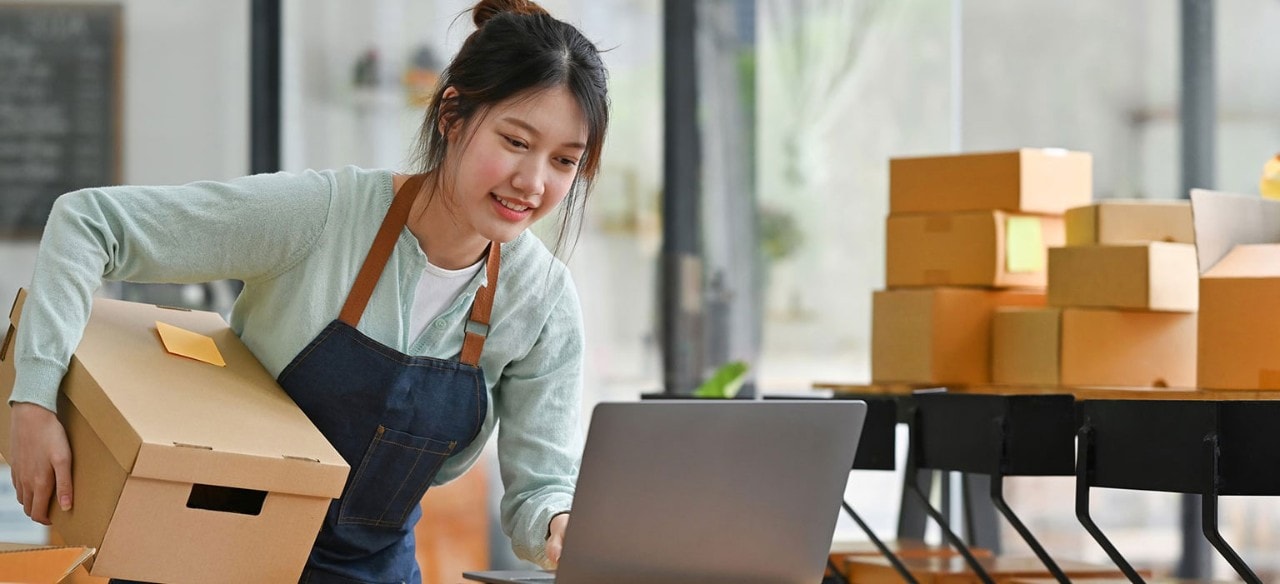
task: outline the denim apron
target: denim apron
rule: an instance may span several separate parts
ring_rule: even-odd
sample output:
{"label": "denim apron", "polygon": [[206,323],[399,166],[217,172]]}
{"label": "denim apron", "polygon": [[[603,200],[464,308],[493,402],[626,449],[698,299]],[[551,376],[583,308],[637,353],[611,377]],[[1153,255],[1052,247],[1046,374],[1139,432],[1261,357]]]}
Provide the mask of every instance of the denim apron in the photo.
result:
{"label": "denim apron", "polygon": [[413,176],[398,190],[340,314],[281,373],[277,381],[349,464],[352,470],[340,499],[332,501],[301,577],[301,583],[328,584],[418,583],[422,579],[416,560],[413,528],[421,515],[420,502],[442,464],[451,455],[469,446],[479,433],[486,414],[488,397],[483,374],[478,365],[488,328],[499,269],[500,245],[491,243],[486,261],[488,284],[477,292],[466,328],[464,345],[458,361],[405,355],[362,334],[356,328],[406,220],[414,198],[426,177]]}

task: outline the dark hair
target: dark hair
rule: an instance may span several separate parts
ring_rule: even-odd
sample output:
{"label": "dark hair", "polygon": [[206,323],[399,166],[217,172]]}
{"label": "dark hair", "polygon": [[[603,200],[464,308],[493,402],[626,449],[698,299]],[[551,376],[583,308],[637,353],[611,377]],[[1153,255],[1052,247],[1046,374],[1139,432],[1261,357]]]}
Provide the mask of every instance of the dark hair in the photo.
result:
{"label": "dark hair", "polygon": [[[607,73],[596,47],[573,26],[552,17],[543,8],[528,0],[482,0],[471,9],[477,30],[467,37],[458,53],[441,74],[421,127],[412,158],[419,173],[440,169],[448,153],[447,136],[457,127],[466,135],[473,122],[490,108],[507,99],[527,96],[540,90],[561,86],[568,89],[581,109],[587,122],[586,148],[577,173],[561,208],[562,223],[555,247],[557,253],[573,231],[575,241],[580,228],[580,217],[599,170],[602,146],[608,123]],[[452,86],[458,94],[446,99],[443,92]],[[443,173],[436,172],[434,178],[438,193]]]}

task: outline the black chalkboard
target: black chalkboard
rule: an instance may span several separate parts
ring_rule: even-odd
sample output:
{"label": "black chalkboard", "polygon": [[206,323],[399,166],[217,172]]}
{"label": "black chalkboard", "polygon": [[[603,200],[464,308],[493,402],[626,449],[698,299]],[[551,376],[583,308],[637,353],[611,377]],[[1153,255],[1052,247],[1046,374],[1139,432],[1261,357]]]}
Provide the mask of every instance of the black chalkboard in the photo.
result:
{"label": "black chalkboard", "polygon": [[85,187],[119,184],[121,172],[121,66],[122,8],[108,4],[78,5],[70,4],[0,3],[0,237],[36,237],[41,233],[55,198],[60,194]]}

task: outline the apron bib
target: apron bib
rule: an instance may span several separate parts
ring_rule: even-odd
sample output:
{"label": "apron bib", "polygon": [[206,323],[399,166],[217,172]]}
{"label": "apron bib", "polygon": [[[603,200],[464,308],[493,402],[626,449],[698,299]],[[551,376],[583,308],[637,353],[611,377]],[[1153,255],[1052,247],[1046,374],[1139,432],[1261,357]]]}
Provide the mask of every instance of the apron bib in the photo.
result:
{"label": "apron bib", "polygon": [[461,358],[453,360],[408,356],[368,338],[356,328],[406,220],[414,197],[427,177],[418,174],[399,188],[338,319],[329,324],[281,373],[278,382],[350,465],[352,470],[341,498],[332,502],[300,581],[317,584],[420,582],[413,528],[421,514],[420,501],[446,458],[470,445],[479,433],[486,414],[488,398],[483,374],[478,365],[487,331],[499,270],[500,244],[491,243],[486,263],[488,282],[474,299]]}

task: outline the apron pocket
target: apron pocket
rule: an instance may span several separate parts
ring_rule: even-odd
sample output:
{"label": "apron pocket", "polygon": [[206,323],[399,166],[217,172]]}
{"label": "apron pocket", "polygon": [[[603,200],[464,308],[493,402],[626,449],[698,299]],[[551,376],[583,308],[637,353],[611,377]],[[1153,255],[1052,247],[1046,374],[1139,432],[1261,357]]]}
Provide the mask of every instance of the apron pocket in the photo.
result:
{"label": "apron pocket", "polygon": [[446,442],[413,435],[379,426],[375,435],[347,491],[343,496],[338,519],[338,524],[361,524],[381,527],[400,528],[411,510],[418,504],[443,463],[457,446],[457,442]]}

